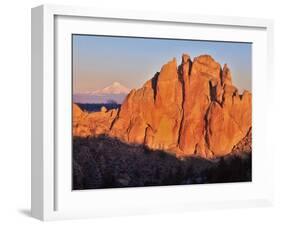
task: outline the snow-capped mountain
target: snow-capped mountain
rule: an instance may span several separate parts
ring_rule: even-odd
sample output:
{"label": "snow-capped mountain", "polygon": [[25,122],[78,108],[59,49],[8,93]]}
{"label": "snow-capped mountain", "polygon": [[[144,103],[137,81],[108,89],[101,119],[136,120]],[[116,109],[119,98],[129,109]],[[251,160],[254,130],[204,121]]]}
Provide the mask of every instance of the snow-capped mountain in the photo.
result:
{"label": "snow-capped mountain", "polygon": [[73,95],[73,101],[76,103],[104,103],[115,102],[119,104],[121,104],[127,95],[130,91],[130,89],[123,85],[118,82],[115,82],[110,85],[101,89],[100,89],[93,91],[81,93],[77,93]]}
{"label": "snow-capped mountain", "polygon": [[128,94],[130,90],[130,89],[126,87],[118,82],[115,82],[110,85],[106,87],[92,92],[91,94]]}

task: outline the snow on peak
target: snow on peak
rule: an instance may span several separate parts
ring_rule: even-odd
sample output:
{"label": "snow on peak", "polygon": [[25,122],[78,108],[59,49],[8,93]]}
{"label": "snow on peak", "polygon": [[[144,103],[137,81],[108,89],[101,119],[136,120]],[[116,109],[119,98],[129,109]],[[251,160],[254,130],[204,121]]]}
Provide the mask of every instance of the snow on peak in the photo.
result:
{"label": "snow on peak", "polygon": [[118,82],[113,82],[112,86],[123,86]]}
{"label": "snow on peak", "polygon": [[126,94],[130,92],[130,89],[126,87],[118,82],[113,82],[112,84],[108,86],[101,89],[97,90],[91,93],[94,94]]}

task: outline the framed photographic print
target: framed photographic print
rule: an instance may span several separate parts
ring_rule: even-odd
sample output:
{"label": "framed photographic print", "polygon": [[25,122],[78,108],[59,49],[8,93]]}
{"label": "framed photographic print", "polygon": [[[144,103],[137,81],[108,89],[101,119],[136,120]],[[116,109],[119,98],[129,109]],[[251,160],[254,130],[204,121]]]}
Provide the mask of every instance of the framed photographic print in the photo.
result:
{"label": "framed photographic print", "polygon": [[201,209],[270,205],[273,200],[273,189],[272,178],[268,176],[272,170],[272,152],[266,139],[268,110],[264,105],[269,98],[272,81],[272,21],[260,19],[133,12],[122,12],[74,7],[45,5],[32,9],[32,216],[44,220],[136,214]]}

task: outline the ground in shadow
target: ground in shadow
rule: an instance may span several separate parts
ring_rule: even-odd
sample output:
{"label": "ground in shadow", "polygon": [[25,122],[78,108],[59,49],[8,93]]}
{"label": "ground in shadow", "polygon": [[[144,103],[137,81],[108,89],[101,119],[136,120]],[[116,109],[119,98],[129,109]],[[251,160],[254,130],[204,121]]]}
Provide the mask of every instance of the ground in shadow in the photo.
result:
{"label": "ground in shadow", "polygon": [[88,189],[129,187],[152,186],[173,185],[196,184],[212,183],[241,182],[251,181],[252,177],[252,173],[251,152],[246,152],[233,154],[217,159],[211,160],[195,157],[190,157],[182,159],[177,158],[171,154],[160,150],[151,150],[145,146],[128,144],[107,136],[103,135],[102,136],[85,138],[73,137],[73,161],[72,165],[73,169],[73,190]]}

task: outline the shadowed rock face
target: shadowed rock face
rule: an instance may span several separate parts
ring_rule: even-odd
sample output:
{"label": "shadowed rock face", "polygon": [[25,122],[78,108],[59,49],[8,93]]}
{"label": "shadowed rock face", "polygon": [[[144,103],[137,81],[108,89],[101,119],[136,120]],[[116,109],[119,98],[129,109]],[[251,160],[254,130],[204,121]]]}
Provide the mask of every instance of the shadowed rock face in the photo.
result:
{"label": "shadowed rock face", "polygon": [[192,63],[188,54],[183,54],[181,63],[178,67],[175,58],[163,66],[158,74],[157,72],[152,79],[147,81],[140,89],[133,89],[127,96],[119,111],[103,109],[99,112],[91,113],[82,112],[76,104],[73,108],[73,130],[74,136],[86,137],[104,134],[117,138],[126,143],[143,144],[152,149],[160,149],[175,153],[178,157],[194,155],[210,158],[227,155],[244,139],[251,129],[251,93],[247,91],[240,95],[237,88],[233,85],[230,69],[225,64],[223,68],[210,55],[204,55],[194,58]]}

